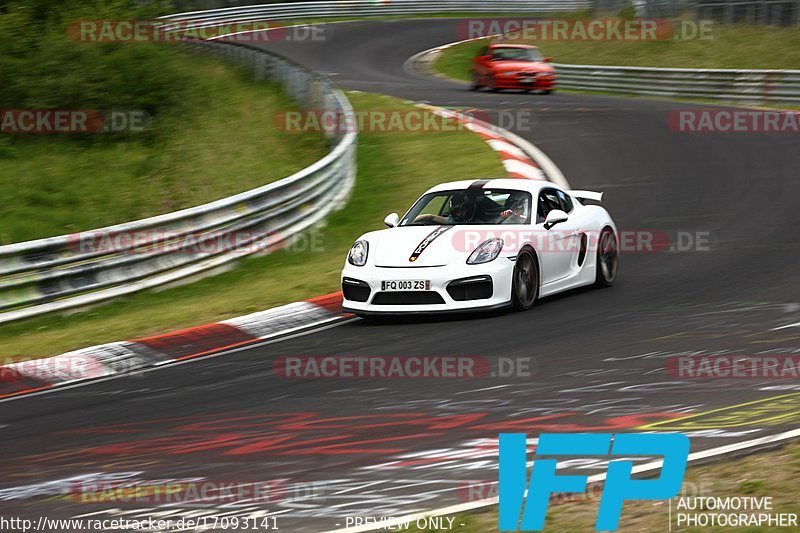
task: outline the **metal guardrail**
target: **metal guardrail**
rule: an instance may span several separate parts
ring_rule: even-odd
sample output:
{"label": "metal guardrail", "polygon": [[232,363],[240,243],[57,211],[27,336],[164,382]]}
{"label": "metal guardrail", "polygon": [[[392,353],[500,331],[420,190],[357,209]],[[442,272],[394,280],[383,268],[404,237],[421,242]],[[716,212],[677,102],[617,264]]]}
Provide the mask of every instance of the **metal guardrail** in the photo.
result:
{"label": "metal guardrail", "polygon": [[[76,234],[0,246],[0,324],[49,312],[85,306],[138,291],[180,281],[221,268],[247,255],[268,252],[270,248],[319,222],[342,203],[352,187],[355,175],[356,132],[330,132],[332,151],[320,161],[283,180],[224,199],[172,213]],[[229,22],[312,19],[357,16],[416,15],[465,12],[478,13],[565,12],[591,7],[591,0],[394,0],[385,3],[372,0],[346,0],[241,6],[216,10],[181,13],[162,17],[167,27],[172,20],[187,22],[198,28],[216,26]],[[327,79],[283,57],[239,43],[198,41],[189,45],[252,68],[257,78],[278,80],[295,100],[306,108],[333,110],[344,116],[354,113],[344,94]],[[224,242],[230,236],[229,246],[203,246],[210,242]]]}
{"label": "metal guardrail", "polygon": [[686,98],[698,98],[733,102],[756,103],[800,103],[800,70],[751,70],[663,68],[585,65],[554,64],[558,72],[558,86],[564,88],[615,93]]}
{"label": "metal guardrail", "polygon": [[[344,202],[355,180],[357,133],[330,130],[331,151],[322,159],[289,177],[261,187],[203,205],[145,219],[80,233],[0,246],[0,324],[48,312],[84,306],[141,290],[197,276],[221,268],[247,255],[267,252],[287,239],[315,225]],[[240,44],[201,42],[189,45],[252,69],[257,78],[280,82],[288,94],[304,108],[334,110],[345,117],[352,116],[353,110],[345,95],[328,79],[284,57]]]}
{"label": "metal guardrail", "polygon": [[697,17],[706,20],[712,20],[727,24],[736,24],[740,23],[753,24],[762,24],[774,26],[788,26],[800,24],[800,0],[694,0],[694,10]]}
{"label": "metal guardrail", "polygon": [[213,26],[221,23],[288,20],[297,20],[347,17],[381,17],[396,15],[418,15],[445,13],[548,13],[567,12],[592,8],[592,0],[397,0],[384,2],[373,0],[332,0],[327,1],[251,5],[211,10],[186,12],[171,15],[161,18],[191,22],[196,27]]}

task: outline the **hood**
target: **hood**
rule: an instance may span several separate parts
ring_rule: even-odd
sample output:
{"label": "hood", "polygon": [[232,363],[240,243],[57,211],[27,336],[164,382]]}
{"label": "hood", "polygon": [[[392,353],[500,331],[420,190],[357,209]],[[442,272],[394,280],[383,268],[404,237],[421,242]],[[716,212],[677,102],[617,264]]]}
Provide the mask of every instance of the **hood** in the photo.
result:
{"label": "hood", "polygon": [[542,62],[505,60],[492,63],[492,70],[500,72],[503,71],[523,71],[541,73],[555,71],[554,67],[548,63]]}
{"label": "hood", "polygon": [[[441,266],[455,262],[464,263],[475,248],[483,241],[488,232],[494,233],[501,229],[497,226],[470,225],[466,226],[430,226],[408,226],[392,228],[372,233],[370,240],[370,254],[375,265],[381,267],[422,267]],[[411,256],[417,257],[412,261]]]}
{"label": "hood", "polygon": [[[390,267],[408,267],[439,266],[444,265],[455,259],[460,254],[456,254],[450,236],[455,230],[456,226],[441,226],[429,225],[427,226],[408,226],[392,228],[378,232],[370,244],[371,248],[370,253],[374,253],[374,261],[377,266]],[[410,260],[413,254],[417,259]]]}

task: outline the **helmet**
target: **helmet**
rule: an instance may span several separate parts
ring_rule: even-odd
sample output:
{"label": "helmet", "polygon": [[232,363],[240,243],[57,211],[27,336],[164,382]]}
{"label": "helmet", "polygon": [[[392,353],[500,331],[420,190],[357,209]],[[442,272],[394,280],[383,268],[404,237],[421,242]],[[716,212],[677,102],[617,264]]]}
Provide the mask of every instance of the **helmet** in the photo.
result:
{"label": "helmet", "polygon": [[467,194],[461,192],[457,192],[450,197],[449,206],[450,215],[455,222],[464,222],[468,221],[473,217],[475,210],[475,204],[473,199],[467,196]]}

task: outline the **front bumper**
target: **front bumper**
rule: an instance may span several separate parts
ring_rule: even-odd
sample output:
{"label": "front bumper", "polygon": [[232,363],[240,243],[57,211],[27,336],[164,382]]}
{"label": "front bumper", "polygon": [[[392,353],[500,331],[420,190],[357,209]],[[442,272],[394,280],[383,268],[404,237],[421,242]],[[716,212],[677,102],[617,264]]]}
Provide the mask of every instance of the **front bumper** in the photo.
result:
{"label": "front bumper", "polygon": [[[514,261],[502,256],[491,262],[480,265],[448,265],[437,267],[418,267],[406,268],[378,267],[371,265],[356,267],[347,263],[342,273],[344,299],[343,306],[345,311],[363,314],[397,314],[454,312],[503,308],[511,303],[511,280],[513,273]],[[430,286],[424,295],[416,291],[406,296],[382,291],[381,282],[390,280],[430,280]],[[484,287],[487,276],[491,281],[491,290],[488,294],[476,289],[459,290],[453,286],[448,292],[448,286],[452,283],[463,279],[477,287]],[[352,297],[364,299],[367,288],[366,301],[355,301]],[[470,299],[454,299],[452,292],[459,298]],[[403,300],[407,302],[396,303]]]}
{"label": "front bumper", "polygon": [[503,76],[499,75],[495,77],[495,87],[499,89],[514,89],[537,90],[553,90],[556,86],[556,76],[552,75],[539,75],[534,77],[516,76]]}

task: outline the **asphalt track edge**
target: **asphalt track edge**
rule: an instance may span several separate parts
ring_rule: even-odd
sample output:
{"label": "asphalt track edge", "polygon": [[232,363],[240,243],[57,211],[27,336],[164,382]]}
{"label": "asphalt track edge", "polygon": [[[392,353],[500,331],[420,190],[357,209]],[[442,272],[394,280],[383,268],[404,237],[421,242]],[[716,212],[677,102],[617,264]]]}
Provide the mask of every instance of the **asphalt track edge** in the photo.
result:
{"label": "asphalt track edge", "polygon": [[178,330],[160,335],[94,346],[73,351],[51,357],[18,362],[0,367],[0,403],[117,378],[213,355],[217,356],[295,336],[309,334],[324,328],[348,322],[355,318],[341,309],[342,298],[341,291],[327,295],[209,324]]}

